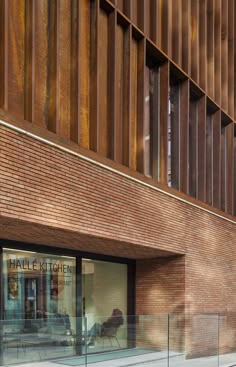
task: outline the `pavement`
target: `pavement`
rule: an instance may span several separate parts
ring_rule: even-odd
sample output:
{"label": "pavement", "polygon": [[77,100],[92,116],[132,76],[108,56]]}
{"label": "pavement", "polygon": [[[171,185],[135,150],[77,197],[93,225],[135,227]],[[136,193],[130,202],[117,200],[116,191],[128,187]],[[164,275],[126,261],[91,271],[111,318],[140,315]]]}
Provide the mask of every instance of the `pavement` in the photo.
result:
{"label": "pavement", "polygon": [[[95,367],[130,367],[134,366],[141,367],[232,367],[236,366],[236,353],[227,354],[218,356],[206,357],[202,358],[190,359],[186,360],[182,354],[170,353],[169,360],[169,364],[168,361],[167,355],[165,351],[162,352],[153,353],[142,355],[116,359],[95,363],[89,363],[88,366]],[[69,357],[67,361],[64,358],[60,360],[36,362],[32,362],[20,364],[17,364],[17,367],[65,367],[71,366],[72,362],[74,367],[79,365],[73,363],[77,363],[76,362],[74,357]],[[80,367],[84,367],[87,365],[85,364],[79,364]]]}

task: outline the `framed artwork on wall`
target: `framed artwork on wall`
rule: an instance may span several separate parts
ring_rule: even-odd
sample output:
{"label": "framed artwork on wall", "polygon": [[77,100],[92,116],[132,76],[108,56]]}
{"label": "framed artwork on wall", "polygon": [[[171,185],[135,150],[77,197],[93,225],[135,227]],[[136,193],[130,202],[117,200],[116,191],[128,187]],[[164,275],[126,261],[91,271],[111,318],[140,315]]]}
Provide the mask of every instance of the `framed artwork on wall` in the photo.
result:
{"label": "framed artwork on wall", "polygon": [[13,276],[9,276],[8,279],[8,299],[11,300],[17,300],[18,298],[18,281],[17,277]]}

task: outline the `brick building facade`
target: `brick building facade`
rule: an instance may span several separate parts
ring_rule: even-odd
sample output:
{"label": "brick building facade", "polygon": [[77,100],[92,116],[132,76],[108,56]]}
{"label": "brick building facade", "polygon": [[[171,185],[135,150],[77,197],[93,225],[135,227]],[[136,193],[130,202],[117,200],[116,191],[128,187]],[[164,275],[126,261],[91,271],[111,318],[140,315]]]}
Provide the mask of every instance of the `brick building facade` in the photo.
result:
{"label": "brick building facade", "polygon": [[[15,258],[22,258],[24,251],[70,256],[76,259],[75,271],[77,275],[95,273],[96,264],[87,266],[83,273],[82,258],[128,265],[123,291],[124,299],[123,313],[141,315],[180,314],[228,314],[235,312],[235,230],[236,194],[235,187],[236,147],[234,79],[235,61],[235,42],[234,29],[236,9],[234,1],[162,1],[154,0],[112,1],[104,0],[54,1],[0,0],[1,31],[0,42],[0,230],[3,269],[2,278],[1,315],[3,319],[15,317],[14,301],[9,300],[9,286],[10,270],[7,264],[13,253],[19,251]],[[21,318],[33,317],[36,309],[49,307],[48,300],[29,302],[29,316],[26,310],[26,286],[15,274],[10,277],[18,279],[16,298],[20,302],[21,293],[24,300]],[[89,294],[83,295],[86,280],[84,276],[73,292],[76,312],[71,310],[71,317],[87,316],[85,308],[81,303],[81,291],[84,299],[89,299]],[[226,331],[230,329],[230,341],[222,342],[222,351],[234,350],[236,339],[233,317],[223,325]],[[194,344],[193,338],[189,338],[189,355],[205,353]],[[57,312],[66,306],[58,297]],[[194,327],[192,323],[186,330],[188,337]],[[8,301],[13,313],[6,315]],[[183,332],[184,322],[180,321],[179,331]],[[59,287],[57,278],[57,292],[67,292]],[[21,279],[32,279],[25,272]],[[51,284],[56,280],[50,274]],[[8,296],[4,295],[8,283]],[[35,285],[41,278],[37,275]]]}

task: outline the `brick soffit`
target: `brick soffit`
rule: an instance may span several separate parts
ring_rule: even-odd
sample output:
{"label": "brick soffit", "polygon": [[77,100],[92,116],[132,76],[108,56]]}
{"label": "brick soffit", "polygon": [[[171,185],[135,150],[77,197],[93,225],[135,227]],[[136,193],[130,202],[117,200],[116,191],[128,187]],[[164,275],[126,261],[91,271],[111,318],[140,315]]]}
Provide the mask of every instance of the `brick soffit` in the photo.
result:
{"label": "brick soffit", "polygon": [[112,167],[110,167],[104,164],[84,155],[80,153],[76,152],[61,145],[53,142],[47,139],[41,137],[22,128],[18,127],[0,119],[0,125],[15,131],[47,145],[51,146],[64,152],[77,157],[92,164],[100,167],[104,169],[112,172],[126,178],[127,179],[135,182],[141,185],[149,188],[155,191],[159,192],[177,200],[191,206],[201,210],[236,225],[236,220],[231,219],[217,213],[187,200],[150,184],[139,179],[131,176]]}

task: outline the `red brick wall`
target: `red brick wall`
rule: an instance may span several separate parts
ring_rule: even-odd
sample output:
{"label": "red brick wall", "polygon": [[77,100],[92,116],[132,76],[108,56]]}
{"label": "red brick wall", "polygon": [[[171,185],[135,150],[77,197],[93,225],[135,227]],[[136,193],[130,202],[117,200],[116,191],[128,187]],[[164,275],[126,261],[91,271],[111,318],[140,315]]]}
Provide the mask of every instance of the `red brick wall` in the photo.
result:
{"label": "red brick wall", "polygon": [[[151,314],[167,311],[181,311],[207,313],[235,311],[236,305],[236,265],[235,260],[236,245],[235,224],[192,206],[100,167],[4,127],[0,127],[0,237],[11,239],[20,239],[31,242],[56,245],[137,258],[158,256],[158,249],[175,253],[185,253],[185,256],[164,259],[140,260],[137,267],[137,312]],[[53,233],[58,234],[54,241],[51,237]],[[236,332],[231,330],[234,339]],[[35,227],[36,231],[28,230]]]}

